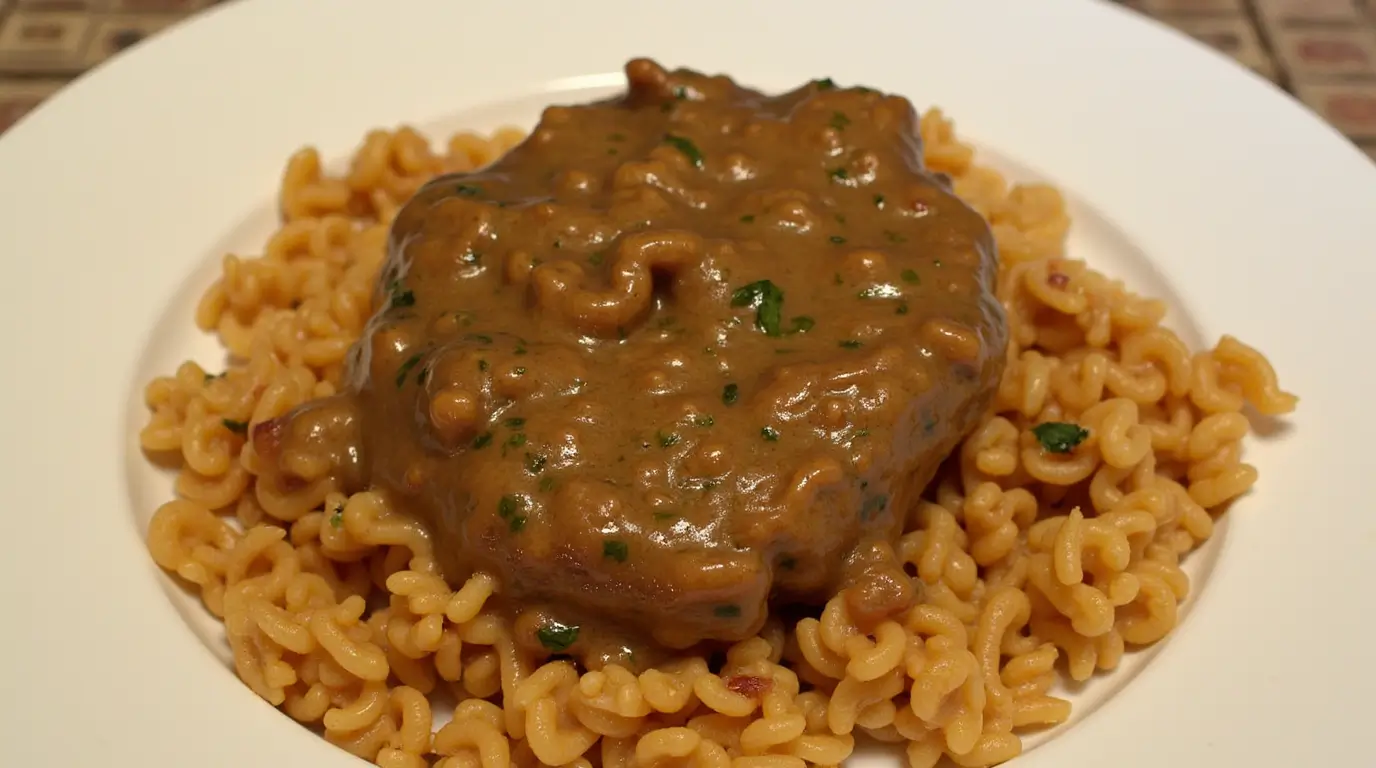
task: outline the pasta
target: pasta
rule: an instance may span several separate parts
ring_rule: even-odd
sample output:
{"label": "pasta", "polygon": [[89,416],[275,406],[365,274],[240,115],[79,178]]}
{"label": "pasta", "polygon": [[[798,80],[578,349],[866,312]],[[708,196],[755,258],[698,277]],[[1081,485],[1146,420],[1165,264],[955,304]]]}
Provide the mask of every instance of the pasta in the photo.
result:
{"label": "pasta", "polygon": [[[779,768],[839,764],[851,754],[859,734],[902,746],[910,767],[995,765],[1021,753],[1020,730],[1065,722],[1071,705],[1053,690],[1062,674],[1078,682],[1119,666],[1127,650],[1158,642],[1170,632],[1191,586],[1180,559],[1211,536],[1216,515],[1257,483],[1257,470],[1241,460],[1249,407],[1265,415],[1286,414],[1296,406],[1263,355],[1228,335],[1208,350],[1193,351],[1161,324],[1167,308],[1063,254],[1068,221],[1060,193],[1045,184],[1015,185],[978,164],[941,112],[929,111],[920,122],[930,168],[951,175],[957,192],[991,222],[1002,256],[997,292],[1009,317],[1008,365],[993,407],[910,514],[897,554],[924,589],[922,601],[897,619],[862,628],[839,597],[795,623],[774,616],[760,635],[729,647],[722,660],[688,654],[638,674],[615,664],[591,672],[559,659],[537,665],[513,640],[513,629],[484,605],[501,585],[483,573],[453,590],[438,569],[427,531],[369,491],[346,497],[312,483],[285,491],[254,482],[260,465],[246,436],[254,426],[337,389],[348,349],[367,321],[389,223],[404,200],[436,173],[478,168],[521,140],[511,128],[487,138],[461,133],[438,155],[414,129],[371,132],[342,176],[326,174],[314,150],[300,150],[286,165],[280,197],[282,224],[257,258],[228,257],[195,312],[199,327],[217,334],[231,359],[226,372],[212,375],[191,361],[145,388],[150,417],[140,436],[145,451],[177,458],[176,496],[152,516],[147,543],[156,563],[199,591],[207,610],[223,620],[236,672],[254,692],[343,749],[387,768],[502,768],[511,765]],[[1073,421],[1086,431],[1074,452],[1049,451],[1036,426]]]}

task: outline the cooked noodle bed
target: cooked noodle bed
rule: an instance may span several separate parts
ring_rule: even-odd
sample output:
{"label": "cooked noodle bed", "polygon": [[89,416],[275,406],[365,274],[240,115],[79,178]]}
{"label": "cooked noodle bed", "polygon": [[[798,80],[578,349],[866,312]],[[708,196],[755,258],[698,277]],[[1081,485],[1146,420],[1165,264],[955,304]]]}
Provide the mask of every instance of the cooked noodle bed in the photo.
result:
{"label": "cooked noodle bed", "polygon": [[[996,765],[1021,753],[1020,731],[1064,722],[1071,703],[1050,693],[1062,675],[1079,682],[1116,668],[1128,650],[1158,642],[1172,630],[1191,586],[1180,559],[1210,537],[1217,513],[1257,483],[1257,470],[1241,460],[1249,409],[1275,416],[1295,408],[1265,357],[1231,336],[1197,352],[1160,324],[1167,308],[1063,254],[1069,222],[1061,195],[1046,184],[1010,185],[957,140],[947,119],[933,109],[920,121],[927,165],[954,178],[955,191],[990,221],[1000,252],[998,295],[1008,314],[1008,363],[992,408],[909,514],[897,554],[924,586],[922,601],[901,615],[862,630],[839,597],[794,623],[773,615],[760,635],[732,646],[722,659],[687,654],[637,674],[615,663],[590,672],[566,660],[537,660],[513,639],[512,626],[484,604],[501,584],[481,572],[453,590],[439,572],[428,532],[373,491],[318,499],[261,492],[254,480],[262,469],[246,439],[253,427],[339,389],[346,354],[368,321],[390,221],[413,192],[437,174],[480,168],[519,142],[521,131],[455,135],[440,155],[413,129],[369,133],[344,176],[327,175],[311,148],[289,159],[280,191],[282,223],[258,257],[229,256],[196,310],[198,327],[218,334],[230,358],[218,375],[190,362],[145,388],[151,415],[139,438],[146,451],[180,456],[175,498],[155,511],[147,541],[156,563],[199,591],[207,609],[223,621],[237,673],[257,694],[351,753],[391,768],[529,765],[686,765],[755,768],[837,764],[850,755],[860,734],[901,745],[912,768],[932,767],[945,756],[958,766]],[[1048,451],[1047,423],[1076,424],[1088,433],[1071,451]],[[450,722],[431,714],[453,705]]]}

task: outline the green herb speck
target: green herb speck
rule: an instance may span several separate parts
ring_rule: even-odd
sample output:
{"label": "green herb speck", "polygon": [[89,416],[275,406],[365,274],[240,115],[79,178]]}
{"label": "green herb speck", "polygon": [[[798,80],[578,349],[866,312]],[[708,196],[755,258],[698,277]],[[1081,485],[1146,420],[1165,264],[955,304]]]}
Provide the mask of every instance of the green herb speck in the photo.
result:
{"label": "green herb speck", "polygon": [[880,194],[876,194],[873,198],[874,205],[878,208],[882,210],[885,206],[885,199],[884,195]]}
{"label": "green herb speck", "polygon": [[391,286],[391,306],[395,308],[408,307],[415,305],[415,298],[414,293],[410,290],[404,290],[400,281],[394,281]]}
{"label": "green herb speck", "polygon": [[248,422],[244,421],[238,421],[227,419],[222,419],[222,425],[230,431],[239,434],[246,434],[248,429]]}
{"label": "green herb speck", "polygon": [[661,448],[669,448],[679,443],[681,439],[679,435],[675,433],[666,433],[659,430],[656,434],[657,441]]}
{"label": "green herb speck", "polygon": [[849,349],[857,349],[863,346],[863,342],[862,341],[851,339],[839,341],[839,346]]}
{"label": "green herb speck", "polygon": [[849,179],[849,174],[845,168],[838,167],[827,172],[833,180],[842,181]]}
{"label": "green herb speck", "polygon": [[623,541],[615,539],[606,539],[603,543],[603,557],[623,564],[627,560],[629,553],[629,549],[627,544]]}
{"label": "green herb speck", "polygon": [[834,244],[840,245],[846,243],[847,241],[845,237],[837,235],[829,236],[829,241]]}
{"label": "green herb speck", "polygon": [[769,442],[777,442],[780,437],[780,433],[772,427],[766,426],[761,429],[761,435],[763,439]]}
{"label": "green herb speck", "polygon": [[493,439],[493,433],[489,431],[480,434],[475,437],[472,443],[472,449],[482,449],[491,443]]}
{"label": "green herb speck", "polygon": [[683,154],[691,163],[695,167],[700,169],[704,166],[702,154],[693,142],[689,139],[671,134],[666,134],[664,138],[665,143],[669,144]]}
{"label": "green herb speck", "polygon": [[545,467],[547,460],[543,455],[527,453],[525,457],[525,467],[528,472],[533,475],[539,474]]}
{"label": "green herb speck", "polygon": [[403,386],[410,372],[421,360],[421,354],[415,354],[407,360],[399,367],[395,382],[398,389]]}
{"label": "green herb speck", "polygon": [[837,111],[833,113],[829,125],[836,130],[844,130],[847,126],[851,124],[851,120],[842,112]]}
{"label": "green herb speck", "polygon": [[579,625],[568,625],[555,621],[549,621],[538,629],[536,633],[538,640],[544,648],[552,652],[557,653],[565,651],[575,643],[579,635],[580,629]]}
{"label": "green herb speck", "polygon": [[728,406],[733,405],[737,402],[739,394],[739,386],[735,383],[729,383],[723,387],[722,399],[723,403]]}
{"label": "green herb speck", "polygon": [[831,78],[827,77],[813,81],[813,85],[819,90],[830,90],[835,88],[836,86],[834,82]]}
{"label": "green herb speck", "polygon": [[909,306],[906,301],[900,301],[895,311],[895,314],[902,315],[908,314],[909,310]]}
{"label": "green herb speck", "polygon": [[713,611],[713,615],[719,618],[738,618],[741,614],[741,610],[739,606],[734,604],[722,604],[714,607]]}
{"label": "green herb speck", "polygon": [[743,216],[739,219],[743,223],[752,223],[755,219],[755,215],[748,214]]}
{"label": "green herb speck", "polygon": [[708,428],[714,426],[714,419],[712,415],[708,414],[700,414],[694,417],[694,424],[699,427],[704,428]]}
{"label": "green herb speck", "polygon": [[911,284],[920,284],[920,279],[915,270],[909,268],[902,271],[900,275],[904,282]]}
{"label": "green herb speck", "polygon": [[336,505],[332,513],[329,518],[329,523],[332,528],[338,529],[342,527],[343,523],[343,515],[344,509],[342,505]]}
{"label": "green herb speck", "polygon": [[1070,452],[1089,436],[1088,431],[1073,423],[1053,422],[1046,422],[1033,427],[1031,431],[1045,450],[1051,453],[1064,454]]}
{"label": "green herb speck", "polygon": [[733,293],[730,303],[732,307],[750,307],[756,310],[756,327],[769,336],[781,336],[781,311],[785,293],[768,279],[754,282],[741,287]]}
{"label": "green herb speck", "polygon": [[480,187],[464,184],[459,184],[455,189],[456,193],[461,196],[470,197],[474,197],[480,195],[482,191]]}
{"label": "green herb speck", "polygon": [[515,429],[524,426],[526,422],[526,419],[521,417],[512,417],[504,420],[504,426]]}

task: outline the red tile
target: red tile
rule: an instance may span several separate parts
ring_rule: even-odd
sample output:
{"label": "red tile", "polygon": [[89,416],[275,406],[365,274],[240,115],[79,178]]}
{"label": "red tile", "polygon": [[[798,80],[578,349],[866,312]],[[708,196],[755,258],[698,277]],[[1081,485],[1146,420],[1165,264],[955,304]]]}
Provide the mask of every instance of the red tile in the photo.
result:
{"label": "red tile", "polygon": [[1376,76],[1376,37],[1368,27],[1337,28],[1321,28],[1281,28],[1272,37],[1273,47],[1280,61],[1294,77],[1302,79],[1345,77]]}
{"label": "red tile", "polygon": [[1298,83],[1295,90],[1300,99],[1347,136],[1361,140],[1376,140],[1376,83]]}

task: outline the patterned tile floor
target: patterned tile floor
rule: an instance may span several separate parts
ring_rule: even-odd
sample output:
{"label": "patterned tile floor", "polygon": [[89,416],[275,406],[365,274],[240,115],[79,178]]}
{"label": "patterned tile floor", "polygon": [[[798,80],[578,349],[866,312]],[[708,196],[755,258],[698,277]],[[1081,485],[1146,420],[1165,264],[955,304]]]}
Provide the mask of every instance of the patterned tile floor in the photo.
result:
{"label": "patterned tile floor", "polygon": [[[1376,0],[1117,0],[1127,6],[1157,18],[1218,49],[1282,86],[1324,117],[1376,159]],[[0,132],[74,77],[130,45],[220,0],[0,0]]]}

